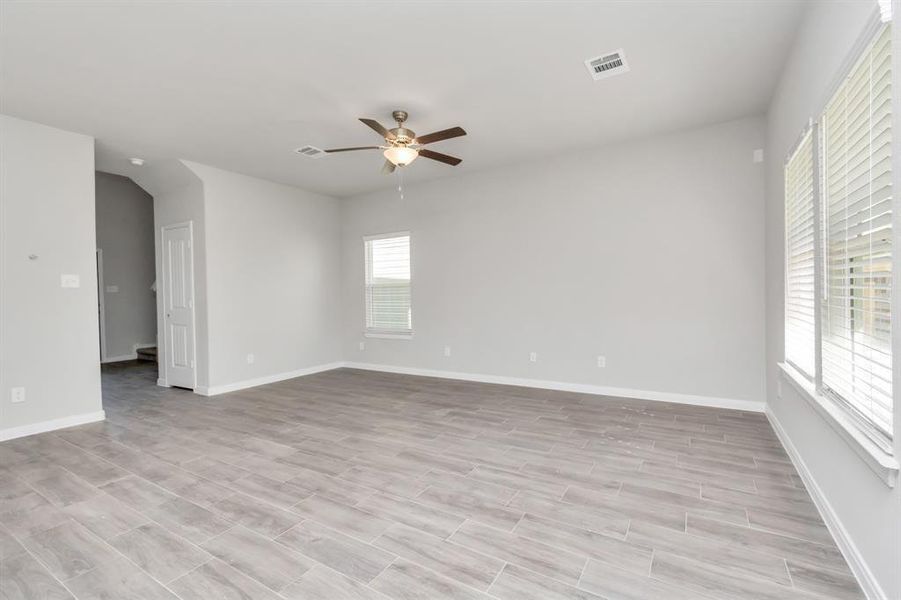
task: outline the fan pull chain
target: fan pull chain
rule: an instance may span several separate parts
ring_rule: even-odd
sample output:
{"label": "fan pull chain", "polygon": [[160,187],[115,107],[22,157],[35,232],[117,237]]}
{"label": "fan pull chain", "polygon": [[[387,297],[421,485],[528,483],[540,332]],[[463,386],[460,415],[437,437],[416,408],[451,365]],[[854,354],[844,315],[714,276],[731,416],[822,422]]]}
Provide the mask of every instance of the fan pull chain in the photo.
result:
{"label": "fan pull chain", "polygon": [[400,192],[400,199],[404,201],[404,195],[403,186],[404,178],[403,174],[405,168],[401,167],[397,170],[399,171],[400,183],[398,187],[398,191]]}

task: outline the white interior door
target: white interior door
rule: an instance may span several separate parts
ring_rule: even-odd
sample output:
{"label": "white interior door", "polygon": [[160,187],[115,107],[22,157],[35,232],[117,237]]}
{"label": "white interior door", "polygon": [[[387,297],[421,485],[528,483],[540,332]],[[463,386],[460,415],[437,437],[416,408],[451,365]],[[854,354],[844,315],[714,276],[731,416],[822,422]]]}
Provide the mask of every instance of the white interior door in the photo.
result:
{"label": "white interior door", "polygon": [[193,260],[192,226],[190,222],[176,225],[164,226],[162,230],[163,291],[164,345],[162,356],[165,371],[164,375],[167,385],[194,389],[196,382],[195,351]]}

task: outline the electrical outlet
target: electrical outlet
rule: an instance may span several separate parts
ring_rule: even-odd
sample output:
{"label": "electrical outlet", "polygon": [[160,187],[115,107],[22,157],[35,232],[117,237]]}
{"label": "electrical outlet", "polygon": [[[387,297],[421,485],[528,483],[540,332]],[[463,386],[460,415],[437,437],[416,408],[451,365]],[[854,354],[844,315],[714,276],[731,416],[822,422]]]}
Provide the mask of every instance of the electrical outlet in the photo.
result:
{"label": "electrical outlet", "polygon": [[25,394],[25,387],[15,387],[10,389],[10,401],[13,403],[18,403],[25,402],[26,397]]}
{"label": "electrical outlet", "polygon": [[255,360],[255,358],[254,354],[250,353],[251,354],[247,354],[246,359],[247,364],[254,364]]}
{"label": "electrical outlet", "polygon": [[365,349],[365,342],[361,341],[360,341],[358,346],[360,351],[364,351]]}
{"label": "electrical outlet", "polygon": [[62,288],[80,288],[80,276],[77,274],[62,274],[60,277],[60,283]]}
{"label": "electrical outlet", "polygon": [[120,288],[116,285],[109,285],[105,287],[106,294],[107,293],[118,293]]}
{"label": "electrical outlet", "polygon": [[447,357],[451,356],[451,350],[450,346],[445,346],[444,349],[444,356]]}
{"label": "electrical outlet", "polygon": [[597,356],[597,367],[600,368],[605,368],[606,366],[606,357],[601,355]]}
{"label": "electrical outlet", "polygon": [[535,352],[531,352],[529,356],[530,363],[531,362],[537,362],[537,353]]}

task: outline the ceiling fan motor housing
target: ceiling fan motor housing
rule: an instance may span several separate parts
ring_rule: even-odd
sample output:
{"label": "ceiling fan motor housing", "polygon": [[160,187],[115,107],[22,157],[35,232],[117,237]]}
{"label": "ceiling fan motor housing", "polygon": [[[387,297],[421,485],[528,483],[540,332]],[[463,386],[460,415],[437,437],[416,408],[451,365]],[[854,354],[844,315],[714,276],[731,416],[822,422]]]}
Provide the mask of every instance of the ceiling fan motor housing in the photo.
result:
{"label": "ceiling fan motor housing", "polygon": [[412,143],[415,138],[415,132],[409,129],[402,127],[397,127],[388,131],[394,136],[394,139],[390,141],[400,144],[407,144]]}

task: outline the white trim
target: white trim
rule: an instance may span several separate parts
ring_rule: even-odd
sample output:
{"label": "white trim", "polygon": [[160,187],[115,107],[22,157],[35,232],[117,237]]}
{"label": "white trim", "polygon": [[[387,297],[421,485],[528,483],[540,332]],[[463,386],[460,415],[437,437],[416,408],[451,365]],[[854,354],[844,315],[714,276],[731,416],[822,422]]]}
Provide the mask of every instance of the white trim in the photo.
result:
{"label": "white trim", "polygon": [[103,251],[99,247],[95,252],[95,259],[97,274],[98,307],[99,319],[100,360],[101,364],[118,360],[128,360],[115,357],[107,357],[106,352],[106,335],[105,312],[105,289],[103,273]]}
{"label": "white trim", "polygon": [[195,393],[205,396],[212,396],[268,384],[331,370],[343,367],[345,363],[339,362],[329,363],[261,377],[227,384],[212,386],[198,386],[194,388]]}
{"label": "white trim", "polygon": [[765,413],[774,431],[781,442],[801,478],[821,516],[841,552],[864,592],[868,600],[888,600],[888,596],[884,592],[856,546],[823,492],[816,482],[803,459],[779,421],[768,405]]}
{"label": "white trim", "polygon": [[364,337],[382,339],[413,339],[413,331],[407,331],[394,333],[390,333],[385,331],[364,331]]}
{"label": "white trim", "polygon": [[0,430],[0,442],[47,432],[105,420],[105,412],[101,410],[99,411],[66,417]]}
{"label": "white trim", "polygon": [[860,431],[855,425],[834,402],[816,393],[812,384],[790,365],[783,363],[779,363],[782,374],[814,409],[820,416],[888,487],[893,488],[896,482],[899,470],[899,463],[895,457],[887,453]]}
{"label": "white trim", "polygon": [[363,236],[364,242],[368,241],[398,237],[402,237],[404,236],[411,237],[410,230],[403,230],[399,231],[386,233],[367,235]]}
{"label": "white trim", "polygon": [[158,378],[157,381],[157,386],[162,387],[167,387],[165,388],[171,387],[167,382],[166,380],[162,378]]}
{"label": "white trim", "polygon": [[454,372],[441,370],[352,362],[347,362],[342,365],[349,368],[419,376],[423,376],[543,389],[667,402],[758,412],[764,412],[765,402],[746,400],[657,391],[642,390],[596,385],[481,374]]}
{"label": "white trim", "polygon": [[135,351],[133,353],[108,357],[102,360],[101,359],[101,364],[105,364],[126,361],[133,360],[137,360],[137,355]]}

